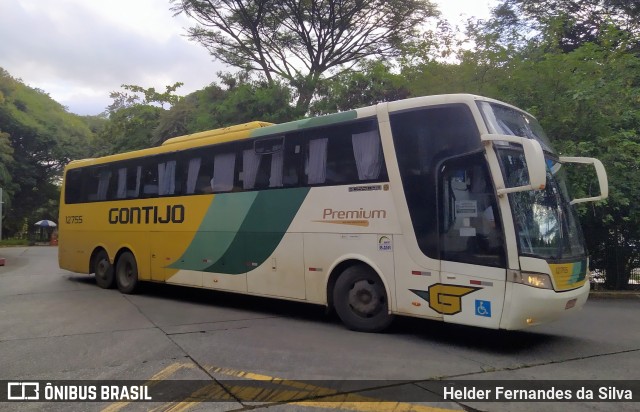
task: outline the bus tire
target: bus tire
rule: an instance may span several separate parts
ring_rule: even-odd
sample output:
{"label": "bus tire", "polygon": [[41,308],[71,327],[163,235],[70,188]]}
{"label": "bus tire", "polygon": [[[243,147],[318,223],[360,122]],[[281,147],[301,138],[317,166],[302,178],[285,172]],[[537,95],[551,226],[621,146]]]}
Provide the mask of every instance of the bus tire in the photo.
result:
{"label": "bus tire", "polygon": [[349,329],[364,332],[378,332],[388,327],[393,320],[393,316],[389,314],[389,305],[385,288],[381,280],[373,270],[366,265],[361,264],[351,266],[340,274],[333,289],[333,301],[336,312],[342,321]]}
{"label": "bus tire", "polygon": [[112,264],[110,263],[109,258],[107,253],[104,249],[100,249],[96,254],[93,259],[92,265],[95,273],[96,284],[100,287],[106,289],[114,288],[115,282],[114,269]]}
{"label": "bus tire", "polygon": [[116,283],[119,290],[125,294],[131,294],[135,293],[139,285],[138,276],[138,271],[136,259],[132,253],[128,251],[124,251],[118,259],[115,273]]}

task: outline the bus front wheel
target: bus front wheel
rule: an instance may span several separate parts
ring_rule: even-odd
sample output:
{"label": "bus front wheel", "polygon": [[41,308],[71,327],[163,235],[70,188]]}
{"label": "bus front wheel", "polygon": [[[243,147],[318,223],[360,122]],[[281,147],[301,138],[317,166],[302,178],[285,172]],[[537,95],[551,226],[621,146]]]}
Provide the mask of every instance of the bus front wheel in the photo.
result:
{"label": "bus front wheel", "polygon": [[128,294],[132,294],[136,292],[139,283],[138,278],[138,271],[136,259],[132,253],[126,250],[118,259],[116,267],[116,281],[118,289],[123,293]]}
{"label": "bus front wheel", "polygon": [[364,332],[379,332],[386,328],[393,321],[393,316],[389,314],[388,298],[383,283],[374,271],[366,265],[355,265],[348,268],[338,277],[333,290],[333,299],[335,310],[342,321],[349,329]]}
{"label": "bus front wheel", "polygon": [[100,287],[106,289],[113,288],[115,282],[114,269],[109,260],[107,252],[103,249],[99,250],[94,257],[93,263],[93,267],[95,274],[96,284]]}

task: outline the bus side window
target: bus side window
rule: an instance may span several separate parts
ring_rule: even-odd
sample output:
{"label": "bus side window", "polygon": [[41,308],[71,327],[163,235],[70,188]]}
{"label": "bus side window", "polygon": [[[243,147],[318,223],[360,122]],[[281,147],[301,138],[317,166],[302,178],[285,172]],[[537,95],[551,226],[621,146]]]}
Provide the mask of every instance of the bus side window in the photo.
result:
{"label": "bus side window", "polygon": [[86,194],[83,188],[82,182],[85,169],[74,169],[70,170],[66,173],[65,184],[65,203],[70,204],[80,203],[85,201]]}
{"label": "bus side window", "polygon": [[411,220],[418,245],[423,253],[431,258],[440,259],[440,253],[438,220],[433,217],[437,215],[436,201],[438,197],[437,185],[439,168],[442,161],[456,154],[465,153],[480,149],[480,135],[471,111],[466,105],[452,104],[405,111],[390,114],[390,120],[397,160]]}
{"label": "bus side window", "polygon": [[136,198],[140,197],[140,193],[142,173],[142,166],[138,165],[131,167],[130,166],[127,181],[127,198]]}
{"label": "bus side window", "polygon": [[142,168],[141,166],[131,166],[123,165],[116,170],[117,176],[117,185],[115,198],[118,199],[135,198],[139,197]]}
{"label": "bus side window", "polygon": [[168,161],[158,163],[158,194],[162,196],[165,195],[171,195],[175,194],[176,186],[176,172],[177,160],[166,160]]}
{"label": "bus side window", "polygon": [[300,185],[301,179],[301,169],[303,158],[303,153],[301,140],[299,136],[287,135],[284,153],[282,184],[285,187],[295,187]]}
{"label": "bus side window", "polygon": [[186,169],[187,165],[184,161],[181,156],[177,156],[174,161],[176,162],[174,180],[174,188],[173,195],[181,195],[185,194],[186,190],[186,180],[188,171]]}
{"label": "bus side window", "polygon": [[211,181],[213,176],[214,166],[214,155],[210,146],[193,150],[185,157],[186,169],[186,194],[208,194],[212,193]]}
{"label": "bus side window", "polygon": [[[358,181],[358,173],[355,162],[352,140],[343,134],[341,135],[333,135],[329,139],[327,152],[326,171],[326,183],[332,184],[343,184],[354,183]],[[331,135],[331,131],[327,132]]]}
{"label": "bus side window", "polygon": [[327,168],[327,154],[328,138],[324,137],[325,138],[315,138],[310,140],[307,144],[305,163],[305,173],[308,185],[323,184],[326,182]]}
{"label": "bus side window", "polygon": [[89,178],[87,182],[88,189],[95,188],[96,192],[88,194],[88,201],[100,201],[107,200],[108,197],[112,174],[111,170],[104,167],[88,169],[89,174]]}
{"label": "bus side window", "polygon": [[[357,171],[359,181],[375,180],[381,178],[381,172],[384,168],[384,161],[380,139],[378,131],[374,129],[366,131],[352,134],[351,138]],[[386,175],[386,169],[384,174]]]}
{"label": "bus side window", "polygon": [[[183,177],[182,181],[184,182],[185,190],[184,194],[193,194],[202,186],[206,186],[206,180],[203,182],[199,181],[201,168],[204,172],[204,168],[202,166],[202,157],[193,157],[189,156],[187,162],[185,162],[183,166],[186,167],[186,173],[183,172]],[[204,176],[204,179],[207,179],[207,176]],[[186,175],[186,183],[184,179]]]}
{"label": "bus side window", "polygon": [[243,190],[249,190],[283,187],[283,181],[284,145],[285,140],[283,135],[275,136],[266,137],[252,142],[242,150],[242,172]]}
{"label": "bus side window", "polygon": [[257,154],[252,146],[242,151],[242,173],[243,189],[247,190],[262,189],[270,187],[270,176],[274,160],[280,160],[276,166],[279,167],[280,177],[279,185],[281,186],[282,156],[282,152],[278,153],[278,157],[274,159],[273,154]]}
{"label": "bus side window", "polygon": [[308,184],[353,184],[368,181],[375,181],[386,178],[387,174],[383,156],[380,138],[375,121],[361,121],[350,125],[343,125],[319,130],[310,137],[306,148],[305,171]]}
{"label": "bus side window", "polygon": [[220,153],[215,155],[213,167],[213,176],[210,182],[211,188],[214,193],[219,192],[227,192],[232,191],[234,187],[236,164],[236,152],[230,152],[228,153]]}
{"label": "bus side window", "polygon": [[493,187],[482,155],[477,154],[451,160],[444,163],[440,170],[439,198],[440,220],[440,242],[441,258],[445,260],[499,267],[504,267],[505,263],[504,245],[503,236],[497,209]]}
{"label": "bus side window", "polygon": [[284,155],[283,150],[275,153],[262,155],[260,157],[260,164],[255,177],[255,182],[254,189],[277,188],[283,186],[283,167]]}
{"label": "bus side window", "polygon": [[147,162],[142,169],[142,197],[153,197],[157,196],[159,192],[158,177],[158,167],[156,162]]}

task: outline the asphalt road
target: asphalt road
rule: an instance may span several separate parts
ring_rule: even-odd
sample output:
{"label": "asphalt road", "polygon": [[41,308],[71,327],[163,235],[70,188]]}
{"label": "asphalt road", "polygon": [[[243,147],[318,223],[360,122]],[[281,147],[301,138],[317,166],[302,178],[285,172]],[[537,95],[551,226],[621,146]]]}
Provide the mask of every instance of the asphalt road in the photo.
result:
{"label": "asphalt road", "polygon": [[[0,248],[0,257],[6,257],[6,266],[0,268],[0,380],[93,380],[132,379],[156,384],[171,380],[209,380],[214,385],[229,380],[222,402],[195,402],[9,403],[0,403],[0,410],[235,410],[264,409],[290,411],[300,410],[405,411],[469,410],[492,411],[603,411],[638,410],[640,403],[577,403],[452,402],[433,395],[424,381],[435,379],[492,380],[640,380],[640,299],[590,299],[582,312],[561,321],[520,332],[501,332],[413,319],[397,319],[389,331],[378,335],[347,331],[336,318],[318,306],[163,285],[148,285],[140,295],[122,295],[116,290],[98,289],[93,278],[58,269],[56,247]],[[323,394],[349,392],[341,398],[318,398],[302,403],[299,397],[258,398],[252,403],[243,394],[256,394],[252,382],[283,382],[290,392]],[[396,399],[397,393],[408,394]]]}

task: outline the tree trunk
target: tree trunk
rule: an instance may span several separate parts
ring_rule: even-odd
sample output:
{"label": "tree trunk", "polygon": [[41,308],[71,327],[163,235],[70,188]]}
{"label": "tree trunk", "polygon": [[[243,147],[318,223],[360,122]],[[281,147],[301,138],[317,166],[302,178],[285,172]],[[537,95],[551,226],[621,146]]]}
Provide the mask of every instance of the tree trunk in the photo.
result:
{"label": "tree trunk", "polygon": [[309,110],[310,104],[313,97],[313,89],[306,87],[303,88],[299,89],[299,95],[296,104],[296,112],[301,116],[306,116]]}
{"label": "tree trunk", "polygon": [[625,239],[620,235],[618,230],[616,230],[614,239],[610,239],[606,248],[605,272],[606,274],[605,289],[620,290],[628,289],[628,285],[631,269],[631,257],[625,249]]}

